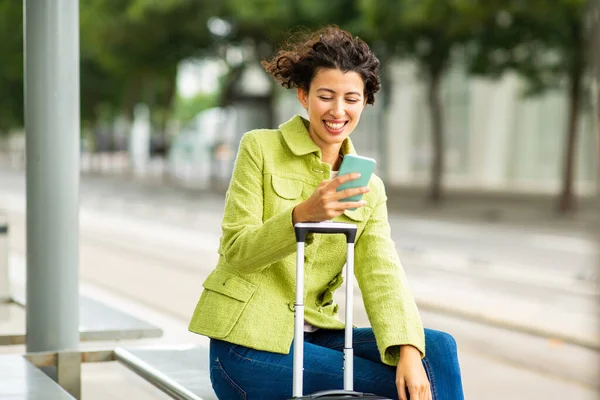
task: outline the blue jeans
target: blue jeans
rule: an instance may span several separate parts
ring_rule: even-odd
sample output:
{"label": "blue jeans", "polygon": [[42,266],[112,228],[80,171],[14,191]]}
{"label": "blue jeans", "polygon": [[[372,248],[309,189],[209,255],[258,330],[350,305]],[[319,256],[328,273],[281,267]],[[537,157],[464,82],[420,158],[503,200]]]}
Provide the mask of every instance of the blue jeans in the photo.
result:
{"label": "blue jeans", "polygon": [[[220,400],[282,400],[291,398],[292,386],[293,351],[286,355],[256,350],[211,338],[210,345],[210,378],[215,392]],[[321,330],[311,333],[305,333],[304,354],[304,394],[310,394],[318,391],[343,388],[343,355],[344,331]],[[464,400],[455,340],[449,334],[425,328],[426,354],[423,363],[430,382],[433,400]],[[398,398],[395,382],[396,368],[386,365],[381,362],[372,328],[355,328],[354,333],[354,391],[373,393],[393,399]]]}

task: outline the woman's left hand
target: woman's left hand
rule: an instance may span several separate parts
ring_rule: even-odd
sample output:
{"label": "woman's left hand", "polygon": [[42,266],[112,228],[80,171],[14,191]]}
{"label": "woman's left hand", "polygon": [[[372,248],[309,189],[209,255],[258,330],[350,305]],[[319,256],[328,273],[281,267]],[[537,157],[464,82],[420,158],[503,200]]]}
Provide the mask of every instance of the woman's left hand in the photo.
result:
{"label": "woman's left hand", "polygon": [[408,400],[407,391],[410,396],[410,400],[431,400],[432,398],[429,381],[422,362],[420,350],[410,345],[404,345],[400,347],[400,359],[397,366],[396,379],[396,383],[398,394],[400,400]]}

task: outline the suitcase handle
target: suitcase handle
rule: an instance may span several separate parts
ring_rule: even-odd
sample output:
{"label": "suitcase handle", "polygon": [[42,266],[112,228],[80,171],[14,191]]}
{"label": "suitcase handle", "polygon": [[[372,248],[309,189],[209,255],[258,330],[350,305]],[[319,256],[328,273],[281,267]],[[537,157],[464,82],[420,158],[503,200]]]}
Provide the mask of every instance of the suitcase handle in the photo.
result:
{"label": "suitcase handle", "polygon": [[347,223],[327,221],[322,222],[310,223],[297,223],[294,225],[296,238],[296,242],[304,242],[308,233],[333,234],[345,234],[348,243],[354,243],[356,237],[357,229],[356,225]]}
{"label": "suitcase handle", "polygon": [[315,399],[324,398],[331,399],[337,397],[341,398],[346,399],[354,397],[359,398],[363,398],[367,395],[371,395],[369,394],[358,392],[351,392],[344,390],[327,390],[318,392],[306,397],[310,399]]}
{"label": "suitcase handle", "polygon": [[346,272],[347,276],[346,291],[344,362],[344,390],[349,391],[353,390],[353,357],[352,338],[353,284],[351,279],[354,274],[354,248],[357,230],[357,226],[353,224],[328,221],[314,223],[298,223],[294,225],[297,240],[296,265],[296,294],[294,322],[293,391],[294,398],[302,397],[303,388],[303,347],[304,339],[303,335],[304,319],[304,250],[306,235],[310,233],[333,234],[345,234],[347,242],[347,251]]}

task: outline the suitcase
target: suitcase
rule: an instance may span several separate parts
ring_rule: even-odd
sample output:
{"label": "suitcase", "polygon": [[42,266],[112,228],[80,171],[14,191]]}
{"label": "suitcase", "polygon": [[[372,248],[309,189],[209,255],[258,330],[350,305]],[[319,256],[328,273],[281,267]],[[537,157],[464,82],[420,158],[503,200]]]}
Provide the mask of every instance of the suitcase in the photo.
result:
{"label": "suitcase", "polygon": [[[390,400],[390,399],[369,393],[362,393],[353,391],[353,361],[352,318],[353,302],[354,246],[357,230],[356,225],[352,224],[327,221],[316,223],[298,223],[294,225],[297,243],[296,295],[295,309],[293,364],[293,391],[291,400],[310,399],[320,399],[324,400],[331,399],[355,399]],[[303,372],[304,312],[304,242],[308,233],[329,234],[345,234],[347,243],[346,282],[345,336],[344,355],[344,390],[335,390],[322,391],[303,397]]]}

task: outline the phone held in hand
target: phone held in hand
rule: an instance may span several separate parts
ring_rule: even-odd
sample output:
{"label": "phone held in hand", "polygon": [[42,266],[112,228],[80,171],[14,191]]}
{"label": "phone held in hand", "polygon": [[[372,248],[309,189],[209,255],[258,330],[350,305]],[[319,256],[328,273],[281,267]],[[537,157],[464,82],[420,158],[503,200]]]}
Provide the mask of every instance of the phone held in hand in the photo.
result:
{"label": "phone held in hand", "polygon": [[[346,182],[338,187],[337,191],[353,188],[356,188],[368,186],[368,183],[376,165],[376,160],[366,157],[350,154],[346,154],[343,159],[338,174],[338,176],[351,173],[359,173],[361,174],[360,178]],[[348,197],[340,200],[341,201],[350,202],[360,201],[362,198],[362,194]]]}

